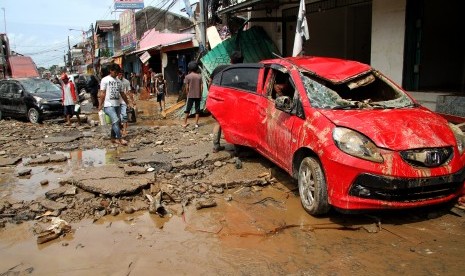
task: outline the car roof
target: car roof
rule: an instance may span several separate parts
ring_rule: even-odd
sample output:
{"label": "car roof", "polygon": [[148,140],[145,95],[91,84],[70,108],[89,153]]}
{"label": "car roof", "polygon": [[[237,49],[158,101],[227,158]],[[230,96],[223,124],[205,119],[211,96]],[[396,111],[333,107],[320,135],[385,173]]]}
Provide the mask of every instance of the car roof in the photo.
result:
{"label": "car roof", "polygon": [[308,56],[303,56],[301,57],[289,57],[278,59],[264,60],[263,63],[293,64],[310,72],[319,77],[334,83],[341,83],[365,73],[373,70],[373,68],[369,65],[355,61],[335,58]]}

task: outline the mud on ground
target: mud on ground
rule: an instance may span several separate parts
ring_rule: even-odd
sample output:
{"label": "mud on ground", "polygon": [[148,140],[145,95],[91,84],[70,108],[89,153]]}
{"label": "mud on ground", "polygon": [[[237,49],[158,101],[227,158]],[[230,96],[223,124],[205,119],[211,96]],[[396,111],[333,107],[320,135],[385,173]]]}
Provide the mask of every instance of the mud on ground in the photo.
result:
{"label": "mud on ground", "polygon": [[[239,158],[235,157],[232,145],[225,144],[227,150],[212,154],[212,118],[202,116],[200,128],[182,128],[178,112],[172,112],[164,119],[153,100],[138,100],[138,121],[129,125],[129,147],[118,146],[110,143],[108,126],[96,126],[97,112],[85,107],[81,118],[86,117],[84,126],[64,127],[62,120],[49,121],[39,125],[8,119],[0,121],[0,261],[0,274],[11,275],[35,274],[40,275],[60,274],[75,275],[101,274],[106,275],[185,275],[215,274],[224,275],[319,275],[376,274],[455,275],[463,271],[462,257],[465,253],[465,213],[452,204],[412,210],[351,215],[332,212],[328,216],[316,218],[308,215],[301,208],[294,181],[284,172],[253,152]],[[167,106],[175,104],[175,97],[169,97]]]}

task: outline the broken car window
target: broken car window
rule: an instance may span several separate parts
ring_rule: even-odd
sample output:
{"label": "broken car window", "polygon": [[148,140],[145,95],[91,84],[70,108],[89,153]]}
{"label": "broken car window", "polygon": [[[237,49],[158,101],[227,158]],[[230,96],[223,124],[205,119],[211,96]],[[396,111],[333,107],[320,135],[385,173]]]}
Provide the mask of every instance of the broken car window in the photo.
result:
{"label": "broken car window", "polygon": [[256,93],[257,87],[259,68],[249,68],[233,67],[235,68],[226,69],[222,72],[221,81],[221,85],[227,87],[235,88],[252,92]]}
{"label": "broken car window", "polygon": [[325,80],[317,79],[306,73],[302,73],[302,79],[310,102],[315,108],[338,109],[378,109],[401,108],[413,106],[413,102],[405,93],[377,71],[374,71],[342,83],[335,84]]}

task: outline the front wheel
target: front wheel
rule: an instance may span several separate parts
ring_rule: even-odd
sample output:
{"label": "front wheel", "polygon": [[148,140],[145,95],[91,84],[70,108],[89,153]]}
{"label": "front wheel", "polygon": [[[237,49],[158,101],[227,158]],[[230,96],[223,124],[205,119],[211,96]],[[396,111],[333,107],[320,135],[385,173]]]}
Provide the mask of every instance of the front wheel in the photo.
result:
{"label": "front wheel", "polygon": [[29,121],[32,123],[36,124],[41,122],[40,114],[38,110],[35,108],[30,108],[28,111],[27,116]]}
{"label": "front wheel", "polygon": [[307,212],[312,215],[319,215],[327,213],[331,207],[328,202],[327,187],[325,177],[321,165],[319,161],[312,157],[307,157],[302,160],[299,168],[298,181],[298,185],[300,197],[302,205]]}

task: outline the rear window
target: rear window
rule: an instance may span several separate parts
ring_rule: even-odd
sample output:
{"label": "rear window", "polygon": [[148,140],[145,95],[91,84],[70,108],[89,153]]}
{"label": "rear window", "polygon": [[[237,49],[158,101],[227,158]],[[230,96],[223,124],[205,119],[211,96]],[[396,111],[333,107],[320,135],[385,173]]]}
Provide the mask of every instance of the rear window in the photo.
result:
{"label": "rear window", "polygon": [[257,89],[258,76],[259,72],[259,68],[254,68],[235,67],[224,70],[221,74],[219,74],[214,78],[217,82],[220,77],[220,86],[235,88],[251,92],[256,93]]}

